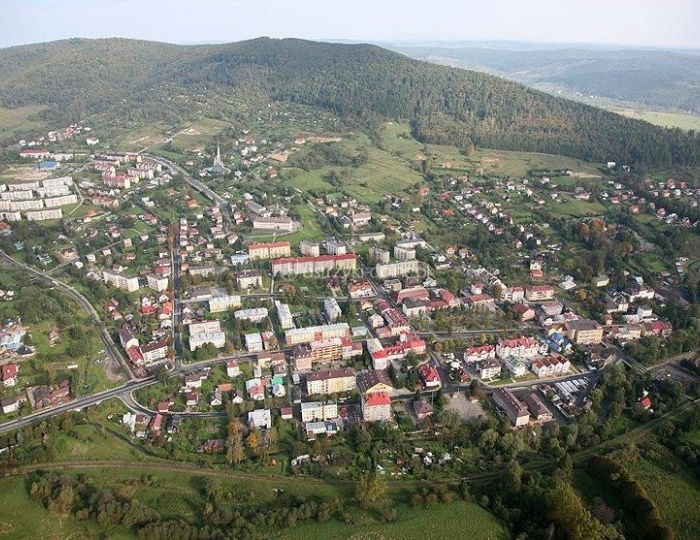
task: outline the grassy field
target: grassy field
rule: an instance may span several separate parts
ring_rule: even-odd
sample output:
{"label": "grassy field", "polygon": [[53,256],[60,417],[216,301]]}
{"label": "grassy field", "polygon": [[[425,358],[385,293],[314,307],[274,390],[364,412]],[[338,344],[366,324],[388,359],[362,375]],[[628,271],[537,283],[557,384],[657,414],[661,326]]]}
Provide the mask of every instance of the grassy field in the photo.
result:
{"label": "grassy field", "polygon": [[434,538],[444,540],[453,540],[468,538],[472,540],[496,540],[509,538],[508,534],[493,516],[475,504],[460,501],[447,505],[443,504],[427,509],[414,509],[404,506],[400,507],[398,522],[390,524],[380,522],[365,514],[356,516],[359,524],[344,524],[337,521],[329,521],[323,524],[313,523],[305,524],[281,533],[277,538],[287,540],[309,540],[333,538],[339,540],[420,540],[427,538]]}
{"label": "grassy field", "polygon": [[[3,502],[0,506],[0,538],[7,540],[62,540],[84,538],[98,538],[100,533],[100,527],[96,522],[81,521],[74,517],[58,517],[50,513],[38,502],[32,500],[28,495],[24,479],[19,477],[1,479]],[[124,528],[110,529],[109,538],[116,540],[124,540],[136,538]]]}
{"label": "grassy field", "polygon": [[30,117],[34,116],[46,108],[42,106],[26,106],[14,109],[9,109],[0,107],[0,136],[9,136],[17,132],[23,133],[39,129],[42,124],[40,121],[30,120]]}
{"label": "grassy field", "polygon": [[[204,505],[201,495],[208,478],[215,477],[228,490],[245,492],[247,498],[257,504],[270,503],[276,496],[274,489],[281,487],[300,496],[337,497],[345,501],[352,497],[352,489],[320,483],[290,482],[245,474],[226,476],[213,471],[191,472],[166,472],[150,467],[146,463],[118,469],[88,468],[84,470],[76,469],[70,472],[86,474],[95,484],[117,491],[122,487],[145,475],[150,475],[154,482],[150,485],[138,485],[136,498],[150,506],[157,507],[164,518],[194,520],[198,518]],[[428,509],[413,509],[401,504],[397,508],[399,516],[397,523],[385,524],[372,512],[363,512],[354,506],[350,508],[353,524],[344,524],[332,519],[324,523],[311,522],[283,531],[268,531],[272,538],[283,540],[336,538],[340,540],[348,539],[399,540],[423,539],[427,535],[444,540],[467,538],[478,540],[506,540],[510,536],[493,516],[475,504],[458,501],[451,504],[440,504]],[[4,504],[0,506],[0,535],[6,539],[59,538],[76,538],[83,532],[94,532],[97,528],[95,522],[81,522],[73,518],[58,518],[30,499],[24,479],[16,477],[0,479]],[[108,530],[110,538],[136,538],[122,527],[113,527]]]}
{"label": "grassy field", "polygon": [[475,172],[485,175],[494,174],[499,176],[522,177],[532,170],[548,170],[569,169],[575,174],[600,176],[600,172],[595,165],[581,160],[564,156],[546,154],[506,151],[482,149],[477,149],[468,158]]}
{"label": "grassy field", "polygon": [[613,112],[632,118],[643,120],[658,126],[675,128],[676,127],[686,130],[696,130],[700,129],[700,116],[680,113],[669,112],[647,111],[634,109],[620,108],[615,108]]}
{"label": "grassy field", "polygon": [[695,472],[672,455],[668,450],[660,461],[654,462],[641,459],[626,466],[639,482],[643,485],[657,505],[666,523],[674,529],[678,540],[695,540],[700,538],[700,522],[698,518],[700,506],[700,483],[696,478]]}
{"label": "grassy field", "polygon": [[380,200],[388,193],[396,193],[422,181],[422,175],[411,168],[406,160],[391,153],[375,148],[369,148],[369,154],[370,158],[368,163],[355,170],[353,176],[353,181],[343,187],[348,193],[361,201],[376,202]]}

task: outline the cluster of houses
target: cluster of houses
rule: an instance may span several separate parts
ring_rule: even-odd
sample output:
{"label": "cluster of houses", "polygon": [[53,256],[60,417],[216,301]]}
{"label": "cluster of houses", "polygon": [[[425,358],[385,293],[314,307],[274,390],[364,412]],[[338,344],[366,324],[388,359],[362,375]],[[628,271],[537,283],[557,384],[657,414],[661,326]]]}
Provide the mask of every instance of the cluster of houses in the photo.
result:
{"label": "cluster of houses", "polygon": [[[28,387],[25,392],[16,394],[3,398],[0,402],[3,413],[10,414],[18,411],[24,403],[28,403],[32,410],[38,410],[67,403],[71,400],[70,380],[64,380],[55,385],[44,385],[32,387]],[[17,365],[12,369],[3,365],[3,384],[5,385],[5,373],[14,377],[6,379],[9,382],[16,381],[17,371]],[[10,387],[17,383],[6,385]]]}

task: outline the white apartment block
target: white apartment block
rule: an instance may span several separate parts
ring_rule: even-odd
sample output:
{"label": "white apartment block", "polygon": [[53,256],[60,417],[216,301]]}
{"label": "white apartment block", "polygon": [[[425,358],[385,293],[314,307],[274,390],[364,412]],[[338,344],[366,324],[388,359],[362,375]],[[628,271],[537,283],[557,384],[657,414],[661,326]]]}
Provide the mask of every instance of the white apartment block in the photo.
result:
{"label": "white apartment block", "polygon": [[121,273],[108,270],[103,270],[103,279],[105,283],[128,292],[134,292],[138,290],[140,286],[138,277],[129,277]]}
{"label": "white apartment block", "polygon": [[337,337],[341,338],[346,337],[350,337],[350,326],[346,323],[338,323],[334,324],[287,330],[285,334],[286,345],[288,346],[333,338]]}
{"label": "white apartment block", "polygon": [[168,276],[159,276],[151,274],[146,277],[148,287],[158,292],[164,291],[168,289],[169,281]]}
{"label": "white apartment block", "polygon": [[73,180],[71,176],[67,176],[63,177],[56,178],[43,180],[41,183],[44,188],[49,188],[63,185],[68,186],[73,185]]}
{"label": "white apartment block", "polygon": [[207,343],[211,343],[218,348],[224,347],[225,343],[225,333],[221,330],[220,323],[217,319],[216,321],[208,321],[200,323],[194,323],[189,325],[190,339],[189,337],[190,351],[194,351],[199,347]]}
{"label": "white apartment block", "polygon": [[37,188],[36,192],[41,198],[50,197],[56,197],[68,195],[71,193],[69,186],[65,185],[57,185],[57,186]]}
{"label": "white apartment block", "polygon": [[22,182],[24,183],[8,184],[7,187],[9,191],[30,191],[38,189],[40,186],[40,182]]}
{"label": "white apartment block", "polygon": [[233,308],[239,308],[242,304],[240,295],[223,295],[221,296],[216,296],[209,299],[209,308],[210,312],[214,313],[227,311]]}
{"label": "white apartment block", "polygon": [[340,306],[335,298],[325,298],[323,304],[324,302],[324,311],[329,322],[334,323],[342,314]]}
{"label": "white apartment block", "polygon": [[73,194],[52,198],[44,199],[44,203],[47,208],[54,208],[67,205],[76,204],[78,203],[77,195]]}
{"label": "white apartment block", "polygon": [[0,219],[10,222],[19,221],[21,220],[21,216],[20,212],[0,212]]}
{"label": "white apartment block", "polygon": [[238,320],[248,320],[252,322],[257,323],[262,322],[268,315],[268,309],[264,307],[260,307],[258,308],[254,308],[238,310],[234,312],[234,318]]}
{"label": "white apartment block", "polygon": [[23,201],[14,201],[10,202],[10,206],[9,210],[14,211],[40,210],[44,208],[43,200],[25,200]]}
{"label": "white apartment block", "polygon": [[422,263],[417,260],[411,260],[409,261],[403,261],[386,264],[377,264],[375,267],[376,278],[381,279],[387,279],[403,277],[409,274],[416,274],[422,271],[423,267]]}
{"label": "white apartment block", "polygon": [[26,212],[25,216],[28,221],[40,221],[54,219],[59,219],[63,218],[62,211],[59,207],[58,209],[49,209],[38,211],[30,212]]}
{"label": "white apartment block", "polygon": [[275,300],[275,304],[277,309],[278,317],[281,329],[284,330],[294,329],[295,325],[289,305]]}
{"label": "white apartment block", "polygon": [[324,421],[334,419],[338,417],[338,409],[337,402],[330,401],[328,402],[319,402],[313,402],[301,403],[301,419],[303,422]]}
{"label": "white apartment block", "polygon": [[33,191],[6,191],[0,193],[0,200],[7,201],[13,201],[28,200],[34,198]]}

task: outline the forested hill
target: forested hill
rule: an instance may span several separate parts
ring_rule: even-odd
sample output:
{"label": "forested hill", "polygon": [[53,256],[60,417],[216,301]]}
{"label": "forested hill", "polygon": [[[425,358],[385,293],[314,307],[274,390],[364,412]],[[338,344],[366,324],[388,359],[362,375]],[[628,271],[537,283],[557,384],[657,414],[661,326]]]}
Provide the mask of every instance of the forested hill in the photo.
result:
{"label": "forested hill", "polygon": [[489,75],[425,63],[375,46],[318,43],[300,40],[259,39],[226,45],[184,46],[116,39],[102,40],[72,40],[0,50],[0,105],[8,107],[36,104],[48,105],[47,115],[54,120],[77,120],[96,114],[139,120],[180,120],[195,113],[195,106],[215,94],[237,100],[286,100],[326,109],[370,127],[385,119],[410,119],[416,136],[425,142],[448,143],[467,148],[472,144],[483,147],[563,154],[595,161],[611,160],[650,167],[700,163],[700,139],[693,134],[665,130],[588,106],[560,99]]}

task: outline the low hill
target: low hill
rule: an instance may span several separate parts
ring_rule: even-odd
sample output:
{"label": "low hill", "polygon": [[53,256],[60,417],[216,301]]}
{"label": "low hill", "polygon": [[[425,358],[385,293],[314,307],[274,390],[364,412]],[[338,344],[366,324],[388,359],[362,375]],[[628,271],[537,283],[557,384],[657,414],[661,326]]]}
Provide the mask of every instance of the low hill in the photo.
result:
{"label": "low hill", "polygon": [[260,39],[224,45],[183,46],[118,39],[96,40],[79,39],[0,50],[0,105],[10,108],[31,105],[45,105],[44,117],[53,121],[74,121],[97,114],[115,120],[178,121],[190,117],[223,96],[231,103],[263,103],[270,100],[295,102],[331,111],[370,130],[385,119],[410,120],[415,135],[420,141],[453,144],[467,150],[474,145],[499,149],[531,151],[567,155],[593,161],[613,160],[634,165],[651,167],[696,164],[700,161],[700,139],[677,130],[669,131],[585,105],[555,97],[494,76],[426,63],[375,46],[320,43],[293,39],[280,40]]}

